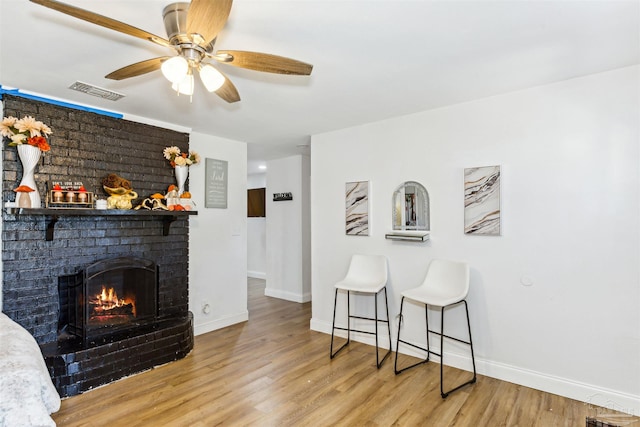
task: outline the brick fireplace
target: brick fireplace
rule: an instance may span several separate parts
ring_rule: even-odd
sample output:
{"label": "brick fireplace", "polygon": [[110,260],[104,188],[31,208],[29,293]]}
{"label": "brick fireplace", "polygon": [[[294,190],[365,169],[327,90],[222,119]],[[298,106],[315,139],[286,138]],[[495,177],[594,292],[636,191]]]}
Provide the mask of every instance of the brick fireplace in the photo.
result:
{"label": "brick fireplace", "polygon": [[[152,216],[60,216],[55,224],[55,236],[50,242],[45,239],[48,220],[44,215],[12,215],[3,210],[2,256],[3,264],[3,312],[32,333],[40,345],[57,388],[62,396],[70,396],[130,374],[186,356],[193,346],[193,321],[188,309],[189,220],[187,216],[177,218],[170,226],[168,235],[163,235],[163,221]],[[115,173],[131,181],[134,190],[143,198],[157,192],[164,193],[169,185],[175,182],[172,169],[162,155],[162,149],[174,144],[184,150],[188,149],[189,135],[178,132],[95,113],[9,95],[3,95],[4,116],[32,116],[52,127],[51,150],[40,161],[36,169],[36,182],[43,199],[46,192],[45,183],[51,181],[82,181],[89,191],[105,196],[99,181],[109,173]],[[153,261],[158,267],[157,321],[133,333],[115,334],[89,344],[80,344],[73,340],[59,341],[60,304],[58,295],[59,277],[77,274],[96,262],[119,257],[134,257]],[[3,145],[3,201],[14,200],[14,190],[23,172],[15,148]]]}

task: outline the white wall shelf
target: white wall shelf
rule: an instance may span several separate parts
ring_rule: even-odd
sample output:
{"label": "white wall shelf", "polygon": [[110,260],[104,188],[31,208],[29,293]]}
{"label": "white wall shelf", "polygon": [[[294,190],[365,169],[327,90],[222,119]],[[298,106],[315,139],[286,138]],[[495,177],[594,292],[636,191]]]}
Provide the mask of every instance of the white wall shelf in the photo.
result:
{"label": "white wall shelf", "polygon": [[406,231],[396,230],[385,234],[385,238],[391,240],[415,241],[422,242],[430,240],[430,231]]}

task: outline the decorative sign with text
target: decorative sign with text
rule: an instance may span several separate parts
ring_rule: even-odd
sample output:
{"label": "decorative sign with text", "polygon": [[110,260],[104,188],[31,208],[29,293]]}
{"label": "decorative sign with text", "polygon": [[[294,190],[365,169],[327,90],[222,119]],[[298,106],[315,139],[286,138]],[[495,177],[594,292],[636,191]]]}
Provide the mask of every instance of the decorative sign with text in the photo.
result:
{"label": "decorative sign with text", "polygon": [[227,209],[228,176],[228,161],[206,158],[205,161],[205,208],[216,208]]}
{"label": "decorative sign with text", "polygon": [[293,200],[293,197],[291,192],[287,192],[285,193],[273,193],[273,201],[289,201]]}

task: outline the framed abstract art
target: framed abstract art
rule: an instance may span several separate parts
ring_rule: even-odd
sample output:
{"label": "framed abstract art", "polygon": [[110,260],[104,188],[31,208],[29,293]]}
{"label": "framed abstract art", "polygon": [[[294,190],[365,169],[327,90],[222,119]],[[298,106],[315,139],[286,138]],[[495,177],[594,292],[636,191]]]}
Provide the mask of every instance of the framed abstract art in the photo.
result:
{"label": "framed abstract art", "polygon": [[500,166],[489,166],[485,167],[464,168],[464,230],[465,234],[473,235],[500,236],[501,232],[501,210],[500,191],[501,177]]}
{"label": "framed abstract art", "polygon": [[368,181],[358,181],[356,182],[347,182],[345,188],[345,207],[346,229],[346,234],[349,235],[369,236],[369,185]]}

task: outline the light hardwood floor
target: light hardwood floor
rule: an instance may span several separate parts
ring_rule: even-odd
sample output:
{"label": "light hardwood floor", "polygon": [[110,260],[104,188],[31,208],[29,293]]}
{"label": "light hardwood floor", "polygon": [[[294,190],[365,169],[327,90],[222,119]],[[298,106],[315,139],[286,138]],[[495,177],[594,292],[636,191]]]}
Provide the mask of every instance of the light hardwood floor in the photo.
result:
{"label": "light hardwood floor", "polygon": [[[60,411],[52,416],[59,427],[75,426],[392,426],[585,426],[586,417],[606,412],[580,402],[479,375],[477,383],[454,393],[445,400],[440,398],[438,363],[429,363],[396,376],[393,371],[393,359],[387,360],[380,370],[375,369],[373,347],[354,342],[332,361],[329,357],[329,335],[309,330],[311,305],[288,302],[264,296],[264,281],[249,279],[249,321],[196,337],[194,350],[186,358],[64,400]],[[445,373],[454,381],[465,372],[449,368]],[[626,417],[635,426],[640,426],[640,420]]]}

